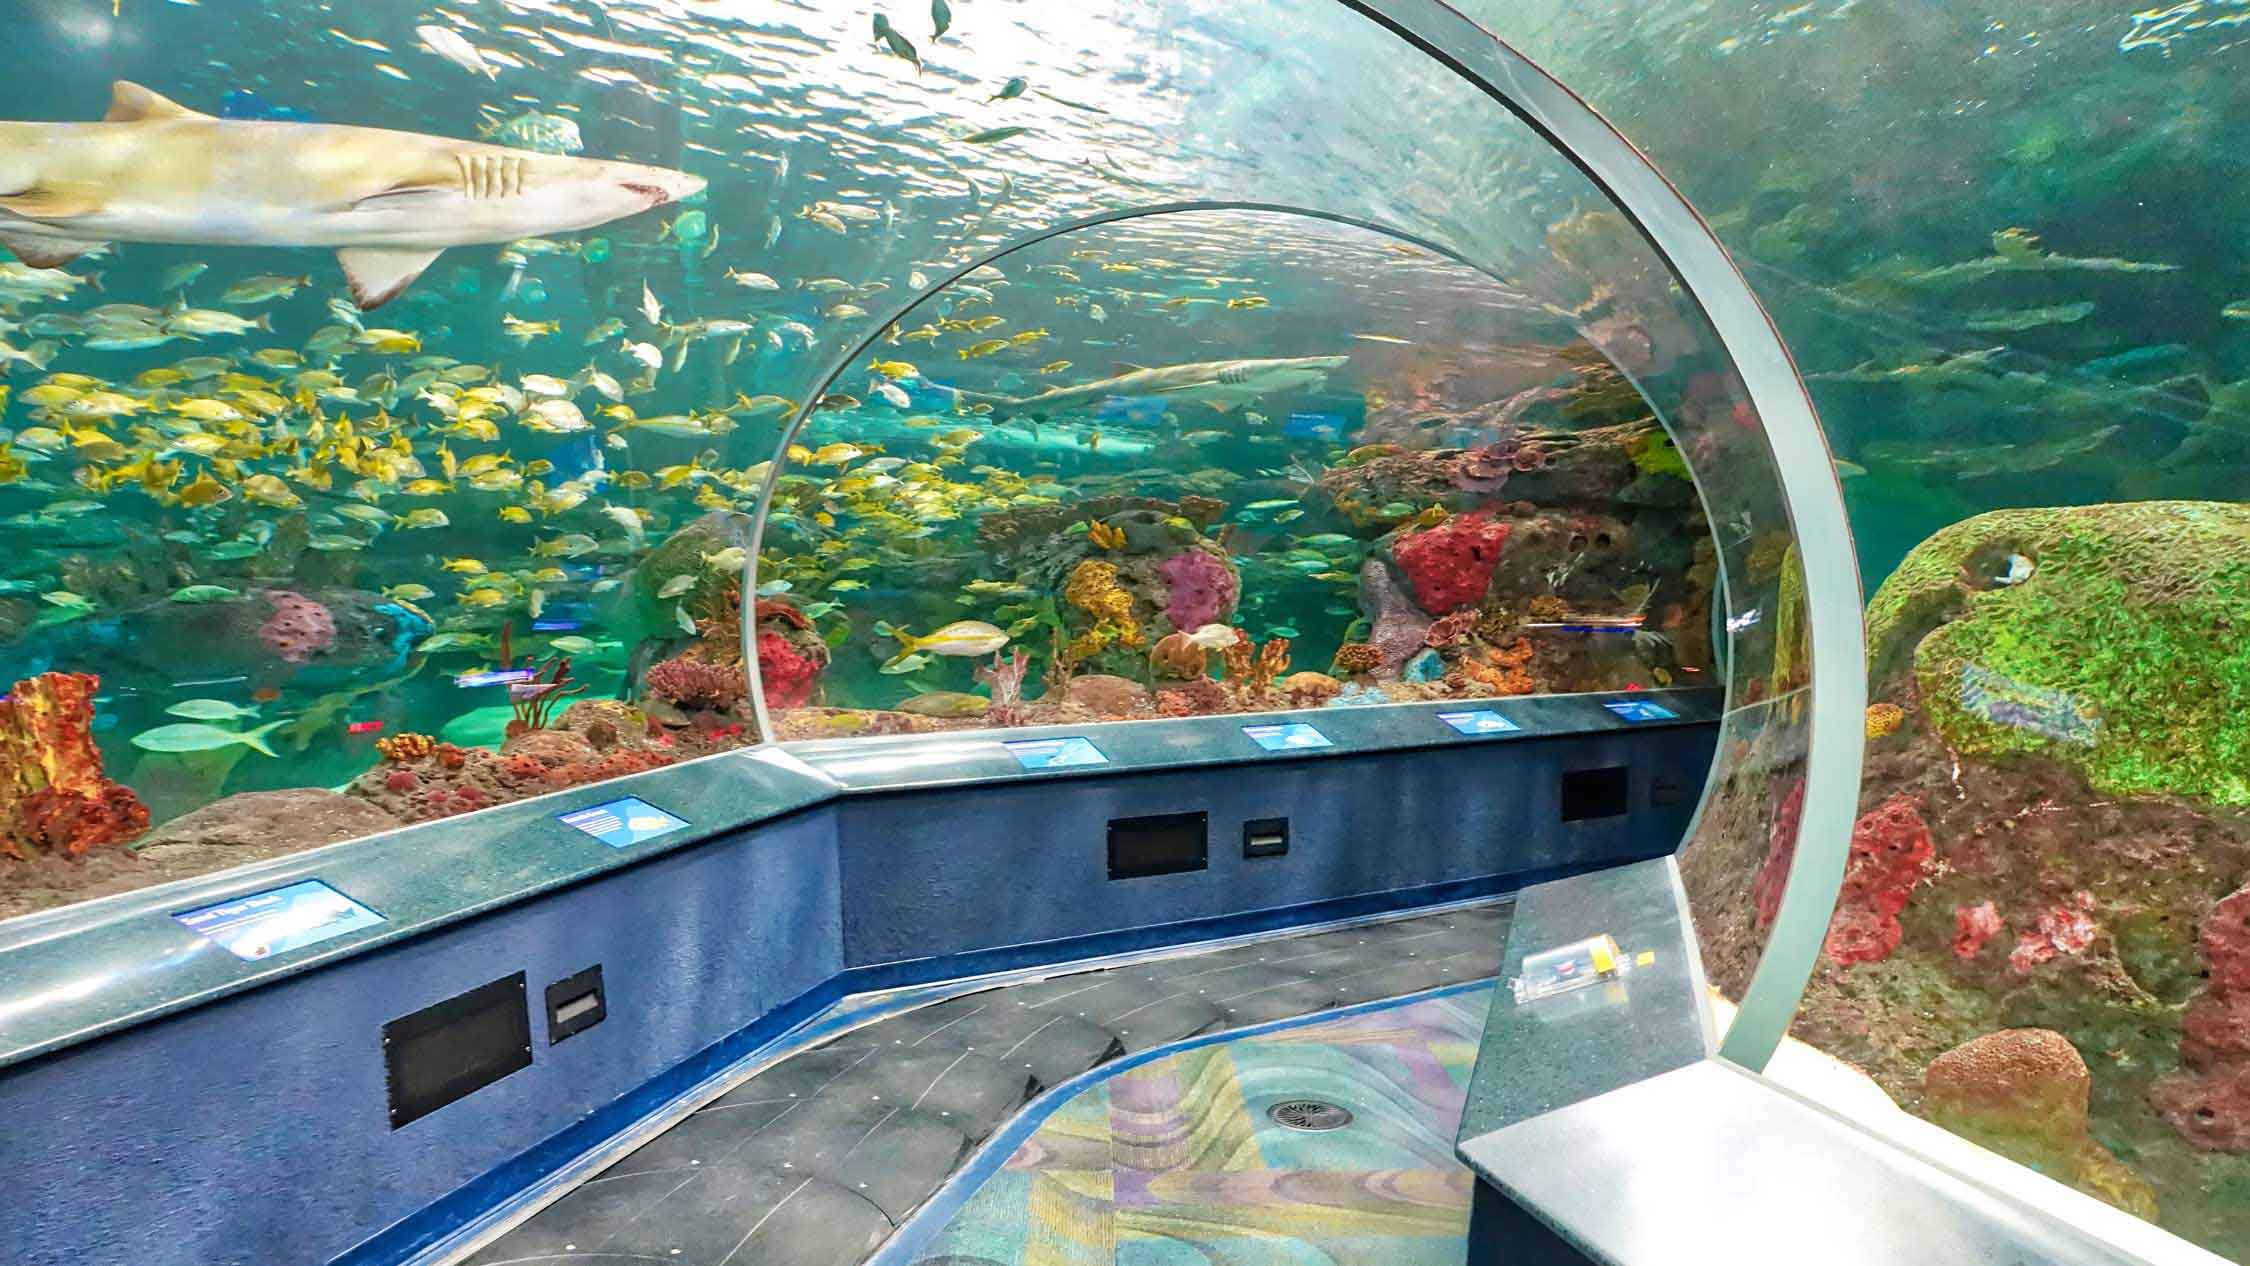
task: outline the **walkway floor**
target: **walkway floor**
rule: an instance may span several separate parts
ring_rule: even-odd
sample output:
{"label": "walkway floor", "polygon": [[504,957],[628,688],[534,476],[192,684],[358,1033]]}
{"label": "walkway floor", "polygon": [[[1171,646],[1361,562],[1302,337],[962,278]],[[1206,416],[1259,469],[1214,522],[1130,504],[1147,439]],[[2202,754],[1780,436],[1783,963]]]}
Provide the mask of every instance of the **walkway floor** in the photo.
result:
{"label": "walkway floor", "polygon": [[767,1066],[466,1259],[470,1264],[667,1262],[685,1266],[851,1266],[864,1260],[996,1130],[1040,1092],[1113,1059],[1194,1036],[1491,977],[1497,970],[1506,906],[1488,905],[1262,940],[990,988],[889,1016]]}

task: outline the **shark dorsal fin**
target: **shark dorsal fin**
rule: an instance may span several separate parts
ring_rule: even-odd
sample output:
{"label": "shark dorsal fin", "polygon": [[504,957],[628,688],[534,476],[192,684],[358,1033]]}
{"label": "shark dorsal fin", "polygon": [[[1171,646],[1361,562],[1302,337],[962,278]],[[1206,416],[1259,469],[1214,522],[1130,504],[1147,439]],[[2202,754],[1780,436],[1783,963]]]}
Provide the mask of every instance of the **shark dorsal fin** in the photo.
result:
{"label": "shark dorsal fin", "polygon": [[110,122],[138,122],[195,119],[208,119],[212,117],[189,109],[147,88],[129,81],[119,80],[114,83],[112,101],[104,120]]}
{"label": "shark dorsal fin", "polygon": [[1121,377],[1128,374],[1146,371],[1150,367],[1140,363],[1120,360],[1113,362],[1113,376]]}

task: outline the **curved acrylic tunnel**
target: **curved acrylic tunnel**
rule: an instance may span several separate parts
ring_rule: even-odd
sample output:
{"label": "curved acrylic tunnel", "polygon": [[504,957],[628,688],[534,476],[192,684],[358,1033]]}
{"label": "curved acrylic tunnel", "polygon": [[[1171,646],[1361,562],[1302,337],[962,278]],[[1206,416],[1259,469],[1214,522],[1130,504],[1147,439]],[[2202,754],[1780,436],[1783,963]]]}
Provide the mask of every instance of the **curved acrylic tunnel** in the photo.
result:
{"label": "curved acrylic tunnel", "polygon": [[[1119,209],[1054,219],[994,250],[975,232],[923,257],[922,289],[872,316],[782,433],[759,507],[747,589],[777,593],[843,577],[821,565],[838,510],[804,469],[875,448],[917,464],[969,462],[1050,483],[1029,492],[1048,505],[1100,493],[1189,489],[1163,473],[1209,462],[1218,492],[1255,487],[1260,461],[1295,462],[1313,507],[1395,555],[1432,501],[1458,509],[1496,500],[1499,481],[1417,502],[1365,495],[1380,482],[1305,464],[1333,438],[1365,463],[1393,444],[1427,462],[1450,452],[1537,470],[1559,433],[1539,425],[1639,418],[1690,473],[1709,521],[1705,555],[1638,559],[1649,625],[1677,641],[1700,565],[1720,644],[1668,664],[1690,676],[1714,659],[1730,703],[1719,760],[1683,864],[1697,907],[1733,960],[1716,962],[1725,990],[1745,1003],[1727,1053],[1759,1064],[1778,1039],[1820,943],[1842,869],[1862,710],[1857,578],[1832,467],[1800,382],[1764,315],[1690,207],[1587,107],[1482,31],[1435,5],[1297,2],[1285,21],[1192,4],[1116,16],[1134,27],[1117,79],[1151,78],[1172,107],[1135,114],[1168,161],[1128,172],[1100,155],[1114,118],[1090,112],[1039,138],[1114,187],[1096,195]],[[863,514],[979,518],[985,559],[891,559],[911,580],[1014,590],[1013,633],[1053,645],[1034,665],[1074,662],[1066,636],[1094,631],[1066,596],[1069,562],[1101,558],[1099,546],[1034,560],[1015,550],[1005,488],[969,506],[914,494],[913,468],[847,494]],[[1291,561],[1345,586],[1324,630],[1287,626],[1308,668],[1383,621],[1363,560],[1261,559],[1255,514],[1126,551],[1248,547],[1235,621],[1259,639],[1250,569],[1287,578]],[[1143,364],[1251,374],[1253,360],[1335,358],[1311,389],[1356,398],[1361,412],[1322,434],[1318,413],[1273,420],[1246,406],[1215,430],[1195,388],[1129,374]],[[1065,338],[986,339],[975,323],[1011,278],[1069,277],[1071,304],[1042,319]],[[915,658],[879,637],[872,603],[836,653],[895,672]],[[784,707],[761,721],[768,736],[835,736],[859,722]],[[861,683],[833,677],[824,704],[885,708],[909,692],[863,673]],[[1600,548],[1565,528],[1562,553],[1536,570],[1556,596]],[[1112,375],[1038,356],[1039,346],[1119,346]],[[1293,313],[1248,325],[1263,286],[1309,297]],[[753,615],[743,621],[746,661],[759,669],[758,642],[790,631]],[[1168,286],[1165,267],[1229,283],[1201,294]],[[1495,406],[1465,416],[1428,406],[1460,390]],[[955,672],[932,709],[988,678]],[[762,708],[808,700],[770,685],[752,694]],[[1786,934],[1755,981],[1761,948],[1773,928]],[[1585,675],[1571,689],[1628,685]]]}

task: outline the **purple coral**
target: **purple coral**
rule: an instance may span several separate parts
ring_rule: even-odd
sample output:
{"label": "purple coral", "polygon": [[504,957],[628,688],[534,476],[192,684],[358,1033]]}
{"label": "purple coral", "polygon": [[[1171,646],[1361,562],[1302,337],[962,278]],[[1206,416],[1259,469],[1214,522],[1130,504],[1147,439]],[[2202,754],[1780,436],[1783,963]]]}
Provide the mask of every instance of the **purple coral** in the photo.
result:
{"label": "purple coral", "polygon": [[1382,656],[1382,666],[1376,671],[1379,677],[1396,679],[1405,663],[1424,648],[1432,622],[1404,592],[1381,560],[1370,558],[1363,564],[1360,575],[1360,593],[1362,608],[1372,624],[1369,640]]}
{"label": "purple coral", "polygon": [[1175,629],[1191,631],[1218,620],[1232,610],[1239,593],[1237,578],[1221,559],[1203,550],[1187,550],[1160,563],[1156,569],[1169,588],[1167,614]]}
{"label": "purple coral", "polygon": [[273,614],[259,627],[259,636],[264,645],[283,661],[304,664],[333,646],[336,634],[335,620],[326,606],[295,592],[279,589],[268,591],[267,596],[274,609]]}

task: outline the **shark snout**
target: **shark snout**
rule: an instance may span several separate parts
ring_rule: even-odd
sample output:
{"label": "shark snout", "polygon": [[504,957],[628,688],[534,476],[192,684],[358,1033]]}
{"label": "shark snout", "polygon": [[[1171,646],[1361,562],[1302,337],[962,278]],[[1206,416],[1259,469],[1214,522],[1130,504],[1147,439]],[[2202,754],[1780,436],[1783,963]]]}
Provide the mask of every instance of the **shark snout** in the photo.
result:
{"label": "shark snout", "polygon": [[647,167],[634,169],[624,174],[619,183],[627,191],[644,200],[648,209],[692,197],[704,191],[708,183],[705,178],[669,169]]}

